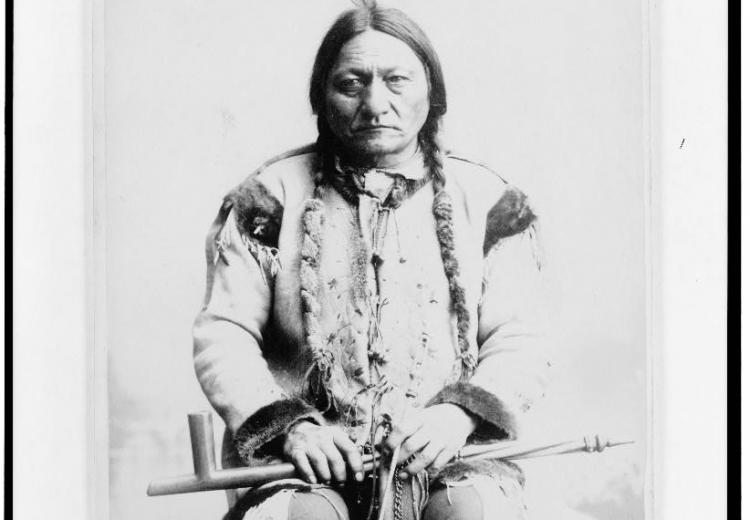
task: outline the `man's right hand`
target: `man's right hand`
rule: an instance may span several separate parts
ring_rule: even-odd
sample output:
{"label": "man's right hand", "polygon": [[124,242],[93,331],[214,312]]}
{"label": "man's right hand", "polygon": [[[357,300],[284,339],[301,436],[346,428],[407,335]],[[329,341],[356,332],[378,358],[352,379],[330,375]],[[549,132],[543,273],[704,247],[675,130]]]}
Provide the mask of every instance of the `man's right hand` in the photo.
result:
{"label": "man's right hand", "polygon": [[308,421],[301,421],[293,426],[286,435],[283,447],[285,458],[293,463],[298,471],[308,482],[313,483],[321,482],[328,483],[332,480],[344,483],[347,479],[347,465],[352,476],[358,481],[364,480],[362,459],[358,449],[345,433],[339,427],[325,426],[320,426]]}

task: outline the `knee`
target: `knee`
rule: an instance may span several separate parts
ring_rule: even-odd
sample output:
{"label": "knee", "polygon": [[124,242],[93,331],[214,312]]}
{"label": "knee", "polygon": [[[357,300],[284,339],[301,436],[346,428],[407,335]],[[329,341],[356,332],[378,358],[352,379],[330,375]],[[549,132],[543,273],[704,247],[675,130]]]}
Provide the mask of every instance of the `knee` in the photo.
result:
{"label": "knee", "polygon": [[289,520],[349,520],[346,504],[340,494],[331,489],[320,489],[309,492],[299,493],[295,493],[290,502],[288,516]]}
{"label": "knee", "polygon": [[476,490],[471,486],[443,488],[432,493],[425,507],[423,516],[424,520],[482,520],[484,513],[481,498]]}
{"label": "knee", "polygon": [[479,477],[453,484],[432,493],[424,509],[424,520],[523,520],[526,516],[521,486],[518,481],[510,479],[499,481],[495,479]]}

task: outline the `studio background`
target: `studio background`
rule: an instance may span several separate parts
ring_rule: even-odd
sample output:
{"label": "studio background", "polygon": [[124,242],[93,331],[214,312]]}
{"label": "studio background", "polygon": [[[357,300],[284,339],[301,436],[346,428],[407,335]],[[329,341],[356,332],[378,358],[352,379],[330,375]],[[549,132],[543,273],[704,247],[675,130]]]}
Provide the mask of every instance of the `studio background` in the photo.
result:
{"label": "studio background", "polygon": [[[474,2],[390,1],[422,24],[441,57],[449,91],[444,140],[449,147],[487,163],[530,195],[541,218],[547,267],[555,282],[557,317],[553,381],[530,421],[540,429],[566,437],[594,431],[639,441],[637,445],[592,456],[575,455],[525,462],[529,508],[533,518],[630,520],[642,518],[646,416],[646,309],[643,32],[640,0],[600,1],[595,0]],[[205,279],[204,238],[224,194],[271,155],[315,139],[314,121],[307,103],[307,82],[317,44],[337,14],[351,5],[347,0],[269,2],[186,0],[105,0],[104,8],[104,127],[104,193],[97,194],[107,216],[101,229],[106,242],[106,351],[109,359],[110,501],[111,519],[218,519],[227,506],[222,492],[154,498],[144,496],[148,480],[192,471],[185,414],[208,407],[193,374],[191,326],[202,300]]]}

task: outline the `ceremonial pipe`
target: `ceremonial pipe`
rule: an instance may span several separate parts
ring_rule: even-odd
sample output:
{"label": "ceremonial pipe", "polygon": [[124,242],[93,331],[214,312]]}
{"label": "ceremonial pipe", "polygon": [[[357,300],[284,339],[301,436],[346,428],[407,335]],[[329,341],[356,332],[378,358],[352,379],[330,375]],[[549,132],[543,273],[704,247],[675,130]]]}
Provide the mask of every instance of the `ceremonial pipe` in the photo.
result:
{"label": "ceremonial pipe", "polygon": [[[147,495],[152,496],[253,487],[279,480],[299,477],[292,463],[280,463],[254,467],[247,467],[216,470],[215,448],[211,412],[201,412],[188,415],[194,470],[194,474],[157,480],[150,483],[147,490]],[[580,452],[600,452],[607,448],[632,443],[632,441],[618,442],[611,442],[592,435],[581,440],[545,444],[531,441],[506,441],[489,444],[481,444],[467,445],[459,451],[456,460],[502,459],[512,460]],[[362,455],[364,473],[373,471],[378,455]]]}

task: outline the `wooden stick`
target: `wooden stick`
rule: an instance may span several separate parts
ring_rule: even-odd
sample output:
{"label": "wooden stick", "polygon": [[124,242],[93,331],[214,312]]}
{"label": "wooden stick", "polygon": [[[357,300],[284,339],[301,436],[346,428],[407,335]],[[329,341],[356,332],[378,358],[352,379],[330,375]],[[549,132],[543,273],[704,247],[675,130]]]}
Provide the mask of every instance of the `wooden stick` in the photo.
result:
{"label": "wooden stick", "polygon": [[[211,416],[209,412],[188,415],[195,473],[181,476],[157,480],[150,483],[147,490],[147,496],[154,496],[253,487],[284,479],[299,478],[294,465],[290,463],[281,463],[255,467],[248,467],[217,470],[215,463],[215,449],[212,431]],[[576,440],[561,442],[535,442],[526,440],[506,441],[489,444],[468,445],[461,449],[455,460],[469,461],[487,459],[517,460],[529,458],[585,452],[601,452],[608,448],[634,443],[632,441],[610,442],[595,435]],[[363,469],[366,474],[372,472],[378,455],[363,455]]]}

